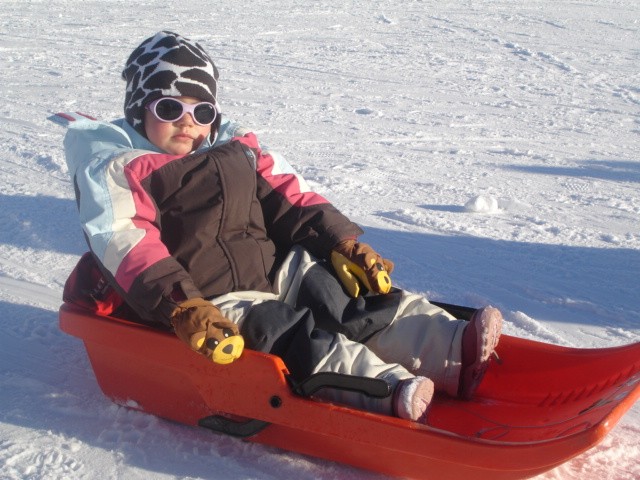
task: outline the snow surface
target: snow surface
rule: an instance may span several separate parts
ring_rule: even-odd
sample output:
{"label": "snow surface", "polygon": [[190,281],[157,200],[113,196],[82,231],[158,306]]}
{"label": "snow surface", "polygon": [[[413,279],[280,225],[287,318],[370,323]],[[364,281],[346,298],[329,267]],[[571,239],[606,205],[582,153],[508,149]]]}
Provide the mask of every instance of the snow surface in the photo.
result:
{"label": "snow surface", "polygon": [[[256,129],[263,142],[284,154],[317,190],[368,230],[365,239],[396,262],[395,284],[438,300],[475,306],[492,303],[504,311],[508,334],[575,347],[605,347],[640,341],[640,71],[640,4],[634,0],[561,0],[426,2],[418,1],[277,1],[48,1],[0,0],[0,329],[0,479],[178,479],[370,479],[383,477],[347,467],[243,442],[175,424],[112,404],[100,392],[80,341],[58,331],[57,312],[65,278],[85,249],[62,149],[63,129],[45,120],[52,112],[81,110],[106,120],[121,116],[124,87],[119,75],[126,57],[141,40],[161,29],[172,29],[204,44],[222,72],[221,103],[226,113]],[[636,404],[600,446],[538,478],[551,479],[640,479],[640,404]]]}

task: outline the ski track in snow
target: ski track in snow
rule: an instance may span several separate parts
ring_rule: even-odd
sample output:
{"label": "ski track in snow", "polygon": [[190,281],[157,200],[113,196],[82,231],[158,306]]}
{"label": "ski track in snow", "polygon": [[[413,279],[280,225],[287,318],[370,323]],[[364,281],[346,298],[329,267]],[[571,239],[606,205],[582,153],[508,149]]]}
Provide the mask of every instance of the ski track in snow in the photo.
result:
{"label": "ski track in snow", "polygon": [[[107,120],[120,116],[124,84],[118,77],[125,59],[138,42],[160,29],[174,30],[203,43],[221,70],[221,103],[225,112],[256,129],[263,142],[282,152],[317,190],[367,229],[365,239],[396,262],[395,283],[438,300],[471,305],[493,304],[504,310],[508,334],[577,347],[602,347],[640,341],[640,303],[638,295],[640,264],[640,157],[640,27],[638,2],[615,0],[583,2],[468,2],[437,4],[423,1],[315,3],[291,0],[242,4],[222,0],[210,6],[189,0],[168,7],[165,2],[0,0],[0,152],[0,327],[0,479],[181,478],[252,479],[383,479],[378,475],[181,426],[109,402],[100,391],[81,343],[58,330],[56,314],[66,276],[85,249],[61,144],[63,131],[45,118],[58,111],[82,111]],[[543,475],[539,479],[640,479],[640,405],[635,406],[600,446]]]}

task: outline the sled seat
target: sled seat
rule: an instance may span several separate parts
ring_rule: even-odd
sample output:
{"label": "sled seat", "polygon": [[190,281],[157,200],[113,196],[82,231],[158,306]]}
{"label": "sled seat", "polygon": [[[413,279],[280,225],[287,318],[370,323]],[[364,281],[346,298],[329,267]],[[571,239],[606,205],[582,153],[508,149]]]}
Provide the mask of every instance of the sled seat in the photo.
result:
{"label": "sled seat", "polygon": [[63,304],[59,311],[60,328],[83,341],[102,392],[118,404],[188,425],[197,425],[241,436],[245,439],[394,476],[413,478],[453,479],[511,479],[528,478],[553,468],[599,443],[640,396],[640,343],[604,349],[574,349],[503,335],[498,350],[500,361],[492,363],[475,397],[470,401],[461,401],[445,396],[436,396],[427,425],[309,399],[293,393],[288,382],[288,371],[279,357],[246,349],[241,358],[228,365],[218,365],[194,353],[171,333],[127,320],[97,315],[78,306]]}

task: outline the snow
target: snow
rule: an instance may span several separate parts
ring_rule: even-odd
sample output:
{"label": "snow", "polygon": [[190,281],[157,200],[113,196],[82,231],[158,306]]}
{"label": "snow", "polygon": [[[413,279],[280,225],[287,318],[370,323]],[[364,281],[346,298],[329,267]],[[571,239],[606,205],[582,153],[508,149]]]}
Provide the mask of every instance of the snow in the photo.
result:
{"label": "snow", "polygon": [[[632,0],[435,2],[258,0],[248,2],[144,1],[0,0],[0,192],[0,479],[154,478],[271,479],[374,479],[374,474],[177,425],[109,402],[99,390],[81,342],[58,331],[57,312],[65,278],[85,249],[62,149],[63,129],[45,119],[54,112],[79,110],[107,120],[121,116],[124,87],[119,74],[126,58],[139,41],[161,29],[174,30],[202,43],[222,71],[220,101],[227,114],[256,129],[262,141],[286,156],[313,187],[368,230],[364,239],[396,262],[395,284],[442,301],[475,306],[494,304],[505,313],[507,334],[576,347],[606,347],[640,341],[640,194],[640,5]],[[636,404],[600,446],[539,477],[543,479],[640,479],[640,404]]]}

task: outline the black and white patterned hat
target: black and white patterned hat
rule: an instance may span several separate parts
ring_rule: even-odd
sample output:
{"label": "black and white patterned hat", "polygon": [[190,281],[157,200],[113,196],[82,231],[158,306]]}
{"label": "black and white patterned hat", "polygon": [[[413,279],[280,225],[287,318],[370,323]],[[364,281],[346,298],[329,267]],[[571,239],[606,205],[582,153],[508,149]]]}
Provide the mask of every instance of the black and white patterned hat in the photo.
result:
{"label": "black and white patterned hat", "polygon": [[[122,76],[127,83],[126,94],[124,105],[125,119],[139,132],[145,137],[144,122],[144,109],[147,104],[163,96],[189,96],[213,103],[220,112],[216,97],[218,72],[213,62],[201,46],[173,32],[162,31],[143,41],[132,53],[126,63]],[[217,129],[220,122],[220,114],[212,127],[212,135]]]}

